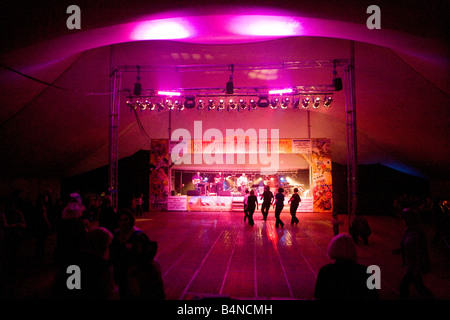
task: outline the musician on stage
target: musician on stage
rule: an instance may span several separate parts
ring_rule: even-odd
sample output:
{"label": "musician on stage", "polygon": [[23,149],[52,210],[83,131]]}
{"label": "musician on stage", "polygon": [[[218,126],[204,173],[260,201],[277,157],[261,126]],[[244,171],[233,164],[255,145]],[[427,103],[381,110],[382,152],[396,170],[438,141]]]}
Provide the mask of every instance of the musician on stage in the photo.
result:
{"label": "musician on stage", "polygon": [[222,172],[218,172],[218,173],[214,178],[214,180],[216,192],[218,195],[220,191],[223,191],[224,175],[223,177]]}
{"label": "musician on stage", "polygon": [[193,176],[192,181],[192,182],[195,187],[195,191],[196,189],[199,193],[200,194],[201,192],[200,187],[201,181],[202,183],[202,178],[200,174],[200,172],[198,172]]}
{"label": "musician on stage", "polygon": [[245,173],[242,173],[242,174],[237,180],[238,189],[243,195],[247,187],[248,183],[248,179],[245,175]]}

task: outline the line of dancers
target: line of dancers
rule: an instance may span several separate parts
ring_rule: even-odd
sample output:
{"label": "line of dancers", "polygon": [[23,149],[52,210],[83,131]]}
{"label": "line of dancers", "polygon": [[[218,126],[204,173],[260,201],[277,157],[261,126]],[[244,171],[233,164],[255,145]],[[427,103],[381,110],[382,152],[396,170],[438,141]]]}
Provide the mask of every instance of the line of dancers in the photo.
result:
{"label": "line of dancers", "polygon": [[[274,196],[269,186],[265,186],[265,189],[260,199],[263,200],[261,207],[261,211],[263,216],[263,220],[267,221],[268,214],[271,204],[275,210],[276,228],[285,226],[280,217],[282,210],[283,210],[285,197],[283,188],[278,188],[278,193]],[[255,210],[259,210],[259,203],[254,191],[246,189],[244,199],[244,221],[248,220],[249,225],[253,226],[254,222],[253,215]],[[298,225],[299,219],[295,216],[301,199],[298,193],[298,188],[294,188],[294,193],[287,203],[290,204],[291,225]]]}

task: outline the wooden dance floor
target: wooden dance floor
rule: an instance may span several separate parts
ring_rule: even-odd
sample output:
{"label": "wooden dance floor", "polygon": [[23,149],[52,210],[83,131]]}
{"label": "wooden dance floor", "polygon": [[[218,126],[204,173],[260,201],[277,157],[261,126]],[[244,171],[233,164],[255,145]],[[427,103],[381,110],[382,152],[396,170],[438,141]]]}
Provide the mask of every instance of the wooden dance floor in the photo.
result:
{"label": "wooden dance floor", "polygon": [[[252,228],[243,219],[243,212],[145,212],[142,218],[137,219],[136,225],[147,233],[150,238],[158,242],[158,252],[156,257],[162,269],[167,300],[192,300],[221,297],[235,299],[268,300],[307,300],[312,299],[317,275],[320,268],[330,262],[326,253],[326,248],[333,235],[331,224],[331,214],[319,213],[298,213],[300,221],[297,226],[290,225],[290,215],[286,210],[280,215],[285,224],[284,228],[275,228],[275,217],[272,212],[265,223],[259,210],[254,214],[255,224]],[[357,244],[359,263],[366,265],[378,265],[381,270],[381,287],[379,294],[382,300],[399,300],[398,288],[403,272],[400,256],[392,255],[392,250],[398,247],[403,229],[401,222],[397,218],[384,216],[367,216],[372,232],[368,245]],[[7,280],[3,285],[1,299],[47,299],[55,271],[51,260],[54,241],[53,235],[49,240],[46,258],[38,261],[32,258],[33,244],[30,239],[22,246],[16,278]],[[450,300],[450,257],[448,249],[441,243],[433,242],[434,228],[426,226],[433,272],[425,276],[425,283],[439,299]],[[339,216],[345,223],[340,232],[348,232],[348,216]],[[411,299],[421,299],[413,291]]]}
{"label": "wooden dance floor", "polygon": [[[284,228],[275,228],[275,220],[273,213],[265,223],[260,212],[254,212],[255,224],[253,228],[243,221],[243,214],[236,212],[149,212],[147,216],[137,221],[137,225],[159,244],[157,259],[162,267],[163,277],[167,298],[171,300],[186,300],[219,297],[228,297],[234,299],[312,299],[317,275],[320,267],[330,262],[326,253],[326,248],[333,235],[331,224],[331,214],[319,213],[299,213],[299,225],[290,225],[290,216],[288,212],[282,213],[281,217],[285,224]],[[402,223],[394,217],[367,216],[373,232],[368,245],[357,244],[358,261],[365,265],[378,265],[381,270],[381,282],[380,299],[398,299],[398,286],[403,274],[400,256],[392,254],[392,250],[398,247],[403,229]],[[439,247],[430,249],[435,272],[425,277],[425,282],[439,299],[450,299],[449,257],[444,255]],[[348,216],[339,216],[345,223],[340,232],[348,232]],[[413,293],[411,298],[420,298]]]}

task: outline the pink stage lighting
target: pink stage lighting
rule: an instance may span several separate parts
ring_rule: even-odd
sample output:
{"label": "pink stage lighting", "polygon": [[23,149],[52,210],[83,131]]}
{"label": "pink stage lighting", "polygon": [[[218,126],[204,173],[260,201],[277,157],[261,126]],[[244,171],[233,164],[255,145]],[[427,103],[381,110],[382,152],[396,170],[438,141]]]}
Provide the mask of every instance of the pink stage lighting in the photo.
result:
{"label": "pink stage lighting", "polygon": [[231,31],[237,34],[259,36],[295,36],[302,35],[303,31],[303,28],[301,24],[298,20],[298,18],[285,16],[254,15],[253,15],[234,16],[230,24]]}
{"label": "pink stage lighting", "polygon": [[133,30],[130,36],[132,40],[160,40],[179,39],[183,39],[191,37],[192,35],[190,24],[188,23],[186,19],[180,18],[171,18],[167,19],[163,19],[144,21],[138,24]]}
{"label": "pink stage lighting", "polygon": [[288,88],[284,89],[279,89],[269,90],[269,94],[272,95],[280,94],[280,95],[284,93],[292,93],[293,91],[293,89],[291,88]]}
{"label": "pink stage lighting", "polygon": [[158,95],[169,96],[181,96],[181,93],[180,92],[166,91],[158,91]]}

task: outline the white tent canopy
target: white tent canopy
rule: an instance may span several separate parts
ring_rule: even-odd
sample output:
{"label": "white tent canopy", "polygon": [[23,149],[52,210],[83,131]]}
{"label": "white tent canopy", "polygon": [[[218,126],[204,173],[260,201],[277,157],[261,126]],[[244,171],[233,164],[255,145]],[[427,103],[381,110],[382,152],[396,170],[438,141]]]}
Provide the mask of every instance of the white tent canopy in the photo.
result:
{"label": "white tent canopy", "polygon": [[[207,6],[197,10],[182,9],[191,7],[187,1],[179,1],[180,11],[169,10],[168,4],[139,2],[110,2],[106,8],[81,1],[82,30],[67,30],[65,5],[4,7],[1,12],[7,16],[2,23],[7,32],[1,57],[0,84],[3,89],[0,96],[1,174],[5,177],[50,177],[61,178],[85,172],[109,164],[109,119],[111,67],[119,65],[162,66],[179,66],[245,64],[273,64],[294,61],[349,59],[351,41],[355,41],[355,52],[358,159],[360,164],[380,163],[406,172],[441,180],[449,178],[449,68],[444,19],[439,20],[445,7],[440,1],[427,6],[425,1],[405,8],[382,2],[382,30],[369,30],[366,25],[368,4],[335,1],[331,4],[317,1],[294,5],[287,2],[282,12],[263,5],[257,9],[243,10],[254,5],[227,7]],[[346,120],[344,91],[335,92],[331,109],[310,110],[309,119],[305,110],[281,110],[259,109],[252,112],[222,112],[191,109],[172,113],[171,128],[193,130],[193,121],[202,121],[204,128],[280,129],[280,137],[322,137],[331,139],[333,161],[346,164]],[[138,112],[145,134],[140,129],[135,116],[126,105],[126,90],[120,104],[119,158],[123,158],[143,149],[149,149],[149,138],[168,138],[168,112],[145,111]],[[281,89],[287,86],[331,84],[332,69],[272,70],[274,69],[234,71],[234,85],[243,87],[262,86]],[[225,71],[175,72],[142,72],[140,81],[144,89],[173,89],[194,87],[224,87],[230,73]],[[282,32],[268,32],[261,26],[258,30],[266,35],[244,27],[258,24],[262,17],[266,26],[291,26]],[[188,27],[184,37],[158,33],[170,27],[174,22]],[[133,71],[121,77],[121,88],[132,90],[137,76]],[[26,10],[28,24],[15,19]],[[432,10],[434,16],[423,17],[417,13]],[[144,26],[151,32],[135,35]],[[341,67],[337,73],[343,78],[345,71]]]}

